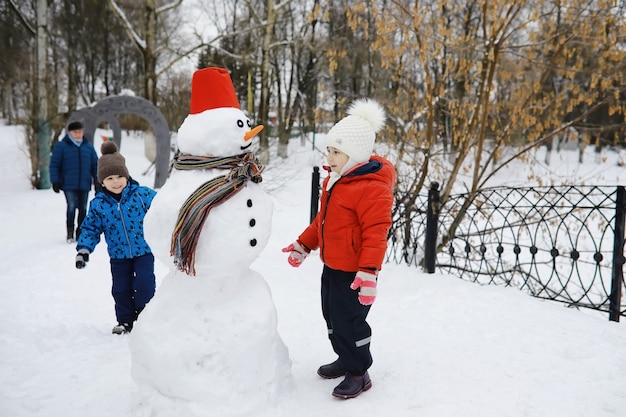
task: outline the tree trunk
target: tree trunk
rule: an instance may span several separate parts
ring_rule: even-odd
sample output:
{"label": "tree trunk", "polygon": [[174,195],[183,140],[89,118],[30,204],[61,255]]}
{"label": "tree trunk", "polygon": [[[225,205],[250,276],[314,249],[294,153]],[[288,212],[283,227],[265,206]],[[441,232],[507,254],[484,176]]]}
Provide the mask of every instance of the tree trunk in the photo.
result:
{"label": "tree trunk", "polygon": [[284,159],[288,157],[288,147],[290,135],[290,132],[279,126],[278,133],[278,140],[277,157]]}
{"label": "tree trunk", "polygon": [[144,84],[145,98],[149,101],[156,105],[157,104],[156,59],[155,55],[157,32],[157,17],[155,0],[148,0],[146,3],[146,9],[147,15],[145,36],[146,40],[146,47],[143,52],[144,62],[145,79]]}
{"label": "tree trunk", "polygon": [[[261,91],[259,111],[258,115],[259,117],[258,123],[267,126],[268,122],[270,95],[271,72],[270,51],[271,43],[273,39],[273,31],[276,17],[276,13],[273,0],[267,0],[267,16],[262,43],[261,81]],[[260,135],[260,144],[259,157],[262,163],[267,164],[270,158],[269,149],[269,138],[268,131],[264,129]]]}
{"label": "tree trunk", "polygon": [[37,81],[35,109],[34,116],[36,120],[36,135],[38,144],[37,149],[37,161],[38,173],[36,181],[37,188],[42,189],[48,189],[51,187],[50,180],[49,165],[50,157],[50,123],[48,119],[47,108],[47,47],[48,42],[47,35],[48,31],[47,24],[47,15],[48,11],[47,0],[38,0],[37,7]]}

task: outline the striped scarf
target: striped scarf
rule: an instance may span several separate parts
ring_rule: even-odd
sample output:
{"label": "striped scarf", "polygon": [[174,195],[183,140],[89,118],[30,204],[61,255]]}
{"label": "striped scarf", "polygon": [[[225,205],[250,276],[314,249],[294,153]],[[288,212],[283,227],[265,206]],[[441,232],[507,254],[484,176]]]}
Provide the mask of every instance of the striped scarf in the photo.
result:
{"label": "striped scarf", "polygon": [[175,159],[174,168],[181,170],[204,169],[220,169],[229,170],[227,174],[210,180],[203,184],[190,195],[180,209],[174,230],[172,234],[170,255],[174,255],[174,263],[180,271],[195,275],[195,251],[202,228],[211,209],[227,200],[243,188],[249,180],[257,184],[262,181],[261,173],[265,169],[256,156],[249,151],[241,154],[227,157],[209,157],[186,155],[179,156]]}

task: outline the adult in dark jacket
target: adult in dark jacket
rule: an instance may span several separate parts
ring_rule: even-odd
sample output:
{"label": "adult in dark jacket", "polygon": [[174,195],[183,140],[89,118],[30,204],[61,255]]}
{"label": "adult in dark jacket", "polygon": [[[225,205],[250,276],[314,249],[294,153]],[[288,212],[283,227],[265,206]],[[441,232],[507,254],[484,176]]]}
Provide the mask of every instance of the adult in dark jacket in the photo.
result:
{"label": "adult in dark jacket", "polygon": [[[54,146],[50,161],[49,171],[53,189],[56,194],[63,190],[67,204],[66,219],[67,242],[71,243],[77,240],[81,232],[81,225],[87,213],[88,194],[93,184],[97,184],[97,172],[98,156],[93,145],[83,138],[83,125],[79,122],[73,122],[68,125],[68,132],[65,137]],[[75,223],[76,217],[78,211],[77,223]]]}

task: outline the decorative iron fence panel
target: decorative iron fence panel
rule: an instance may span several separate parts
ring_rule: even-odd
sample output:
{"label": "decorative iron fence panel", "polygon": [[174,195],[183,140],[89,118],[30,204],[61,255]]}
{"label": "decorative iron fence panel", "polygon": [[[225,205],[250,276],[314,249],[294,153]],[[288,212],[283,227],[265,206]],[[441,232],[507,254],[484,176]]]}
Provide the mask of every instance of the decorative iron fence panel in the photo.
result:
{"label": "decorative iron fence panel", "polygon": [[[572,305],[610,312],[612,320],[619,320],[619,316],[626,315],[626,307],[619,299],[626,287],[622,272],[624,261],[624,187],[584,186],[518,188],[500,187],[480,190],[475,195],[461,194],[452,196],[440,207],[431,188],[430,199],[422,195],[411,208],[398,205],[394,212],[394,225],[390,233],[390,246],[386,260],[416,265],[428,265],[428,259],[423,258],[429,246],[438,245],[432,263],[439,272],[452,274],[477,283],[514,286],[536,297],[557,301]],[[427,223],[428,210],[438,221]],[[427,230],[433,223],[437,233]]]}
{"label": "decorative iron fence panel", "polygon": [[426,216],[428,203],[428,196],[419,195],[417,199],[413,204],[407,205],[396,202],[392,216],[392,227],[389,233],[387,254],[386,259],[387,262],[406,263],[407,265],[420,266],[423,260],[427,218]]}

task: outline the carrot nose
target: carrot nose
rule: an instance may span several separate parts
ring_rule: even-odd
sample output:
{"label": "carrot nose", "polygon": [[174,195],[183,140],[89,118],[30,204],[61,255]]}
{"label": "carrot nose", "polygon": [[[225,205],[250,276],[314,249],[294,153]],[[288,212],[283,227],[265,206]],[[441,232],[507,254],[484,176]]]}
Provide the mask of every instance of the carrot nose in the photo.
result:
{"label": "carrot nose", "polygon": [[259,125],[249,130],[251,131],[246,132],[244,136],[244,141],[246,142],[253,138],[256,135],[262,130],[263,130],[264,126],[263,125]]}

